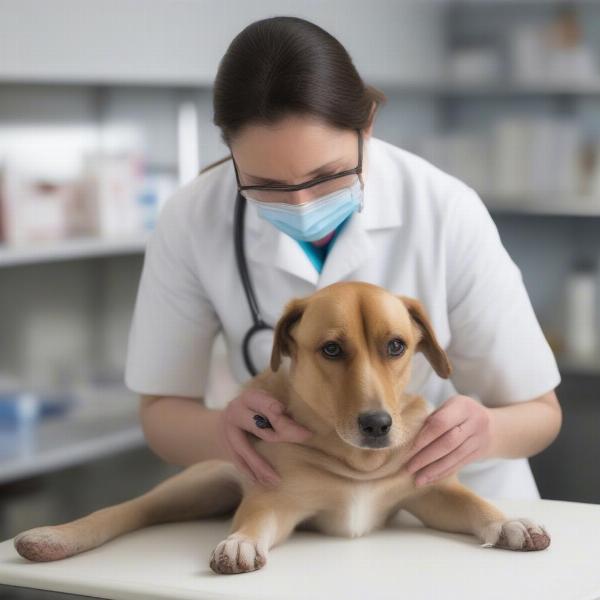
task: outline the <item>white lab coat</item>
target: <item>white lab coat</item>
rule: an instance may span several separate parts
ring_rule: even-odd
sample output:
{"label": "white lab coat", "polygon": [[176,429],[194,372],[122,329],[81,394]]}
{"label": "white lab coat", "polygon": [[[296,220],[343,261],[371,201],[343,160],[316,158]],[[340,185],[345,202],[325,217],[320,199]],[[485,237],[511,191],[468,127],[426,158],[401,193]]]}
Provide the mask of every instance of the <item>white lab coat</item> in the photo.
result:
{"label": "white lab coat", "polygon": [[[418,299],[425,305],[439,342],[446,352],[454,370],[450,380],[440,379],[422,353],[415,354],[408,392],[423,394],[435,409],[456,393],[467,394],[492,407],[529,400],[555,388],[561,380],[557,364],[534,313],[520,271],[504,247],[489,212],[475,190],[416,155],[373,136],[364,143],[368,159],[363,212],[353,214],[331,248],[320,275],[296,241],[259,216],[251,203],[247,205],[245,230],[248,267],[263,318],[274,326],[289,298],[304,296],[339,280],[363,280]],[[166,201],[148,245],[129,336],[125,384],[137,393],[199,397],[205,392],[214,337],[222,330],[230,368],[237,385],[250,377],[243,360],[241,342],[252,321],[235,261],[232,225],[237,184],[231,161],[227,161],[182,186]],[[485,497],[540,498],[527,458],[475,461],[459,470],[459,479]],[[268,366],[273,334],[267,332],[253,358],[259,369]],[[223,408],[234,396],[206,399],[208,407]]]}

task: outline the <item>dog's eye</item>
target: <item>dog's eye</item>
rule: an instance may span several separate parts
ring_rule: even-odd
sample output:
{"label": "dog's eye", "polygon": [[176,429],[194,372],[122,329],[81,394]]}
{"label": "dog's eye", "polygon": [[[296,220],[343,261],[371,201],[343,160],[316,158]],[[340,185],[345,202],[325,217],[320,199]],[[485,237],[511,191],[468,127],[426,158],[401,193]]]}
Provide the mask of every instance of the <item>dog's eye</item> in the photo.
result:
{"label": "dog's eye", "polygon": [[335,342],[328,342],[322,347],[322,351],[325,356],[331,358],[338,357],[341,353],[341,348],[339,344]]}
{"label": "dog's eye", "polygon": [[393,356],[398,356],[404,353],[406,346],[402,340],[398,339],[392,339],[388,344],[388,353]]}

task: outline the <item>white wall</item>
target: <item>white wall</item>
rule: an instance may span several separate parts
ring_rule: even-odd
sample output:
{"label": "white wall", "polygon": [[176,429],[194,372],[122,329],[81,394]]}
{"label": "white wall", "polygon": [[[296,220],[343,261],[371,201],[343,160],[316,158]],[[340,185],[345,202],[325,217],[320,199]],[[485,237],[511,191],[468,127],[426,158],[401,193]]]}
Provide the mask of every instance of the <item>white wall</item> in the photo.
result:
{"label": "white wall", "polygon": [[399,78],[416,78],[435,74],[442,58],[442,3],[422,0],[405,1],[375,0],[364,2],[356,0],[263,0],[259,2],[242,0],[43,0],[0,0],[0,78],[73,81],[150,82],[189,84],[207,84],[213,81],[220,60],[234,36],[252,21],[275,15],[299,16],[315,22],[337,37],[347,48],[359,69],[367,78],[387,81]]}

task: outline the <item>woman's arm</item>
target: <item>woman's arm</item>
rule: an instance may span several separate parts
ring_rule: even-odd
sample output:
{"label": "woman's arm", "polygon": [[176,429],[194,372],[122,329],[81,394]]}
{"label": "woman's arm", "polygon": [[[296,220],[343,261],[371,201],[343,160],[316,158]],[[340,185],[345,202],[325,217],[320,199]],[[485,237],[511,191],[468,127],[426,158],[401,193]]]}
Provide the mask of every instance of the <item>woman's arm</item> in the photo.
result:
{"label": "woman's arm", "polygon": [[562,426],[562,410],[555,391],[553,390],[532,400],[500,407],[487,407],[492,416],[492,441],[484,458],[515,458],[528,457],[538,454],[546,448],[555,440]]}
{"label": "woman's arm", "polygon": [[221,410],[209,409],[196,399],[180,397],[142,395],[140,403],[140,419],[146,439],[151,449],[167,463],[184,466],[190,465],[202,460],[213,458],[230,460],[220,438],[217,423]]}

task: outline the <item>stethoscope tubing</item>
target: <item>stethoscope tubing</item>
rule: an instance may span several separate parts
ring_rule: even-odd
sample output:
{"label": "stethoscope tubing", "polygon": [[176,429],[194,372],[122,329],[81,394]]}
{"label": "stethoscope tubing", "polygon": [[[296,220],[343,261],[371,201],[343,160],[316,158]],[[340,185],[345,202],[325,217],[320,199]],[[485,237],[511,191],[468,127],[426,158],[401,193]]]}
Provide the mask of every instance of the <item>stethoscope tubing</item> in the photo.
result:
{"label": "stethoscope tubing", "polygon": [[244,222],[245,218],[246,200],[238,190],[234,213],[234,241],[236,260],[239,274],[251,313],[253,321],[253,325],[245,334],[242,345],[242,350],[245,363],[248,370],[253,377],[259,372],[252,360],[249,349],[250,340],[254,334],[261,330],[273,330],[273,327],[267,324],[263,319],[260,312],[249,275],[245,254],[244,241]]}

